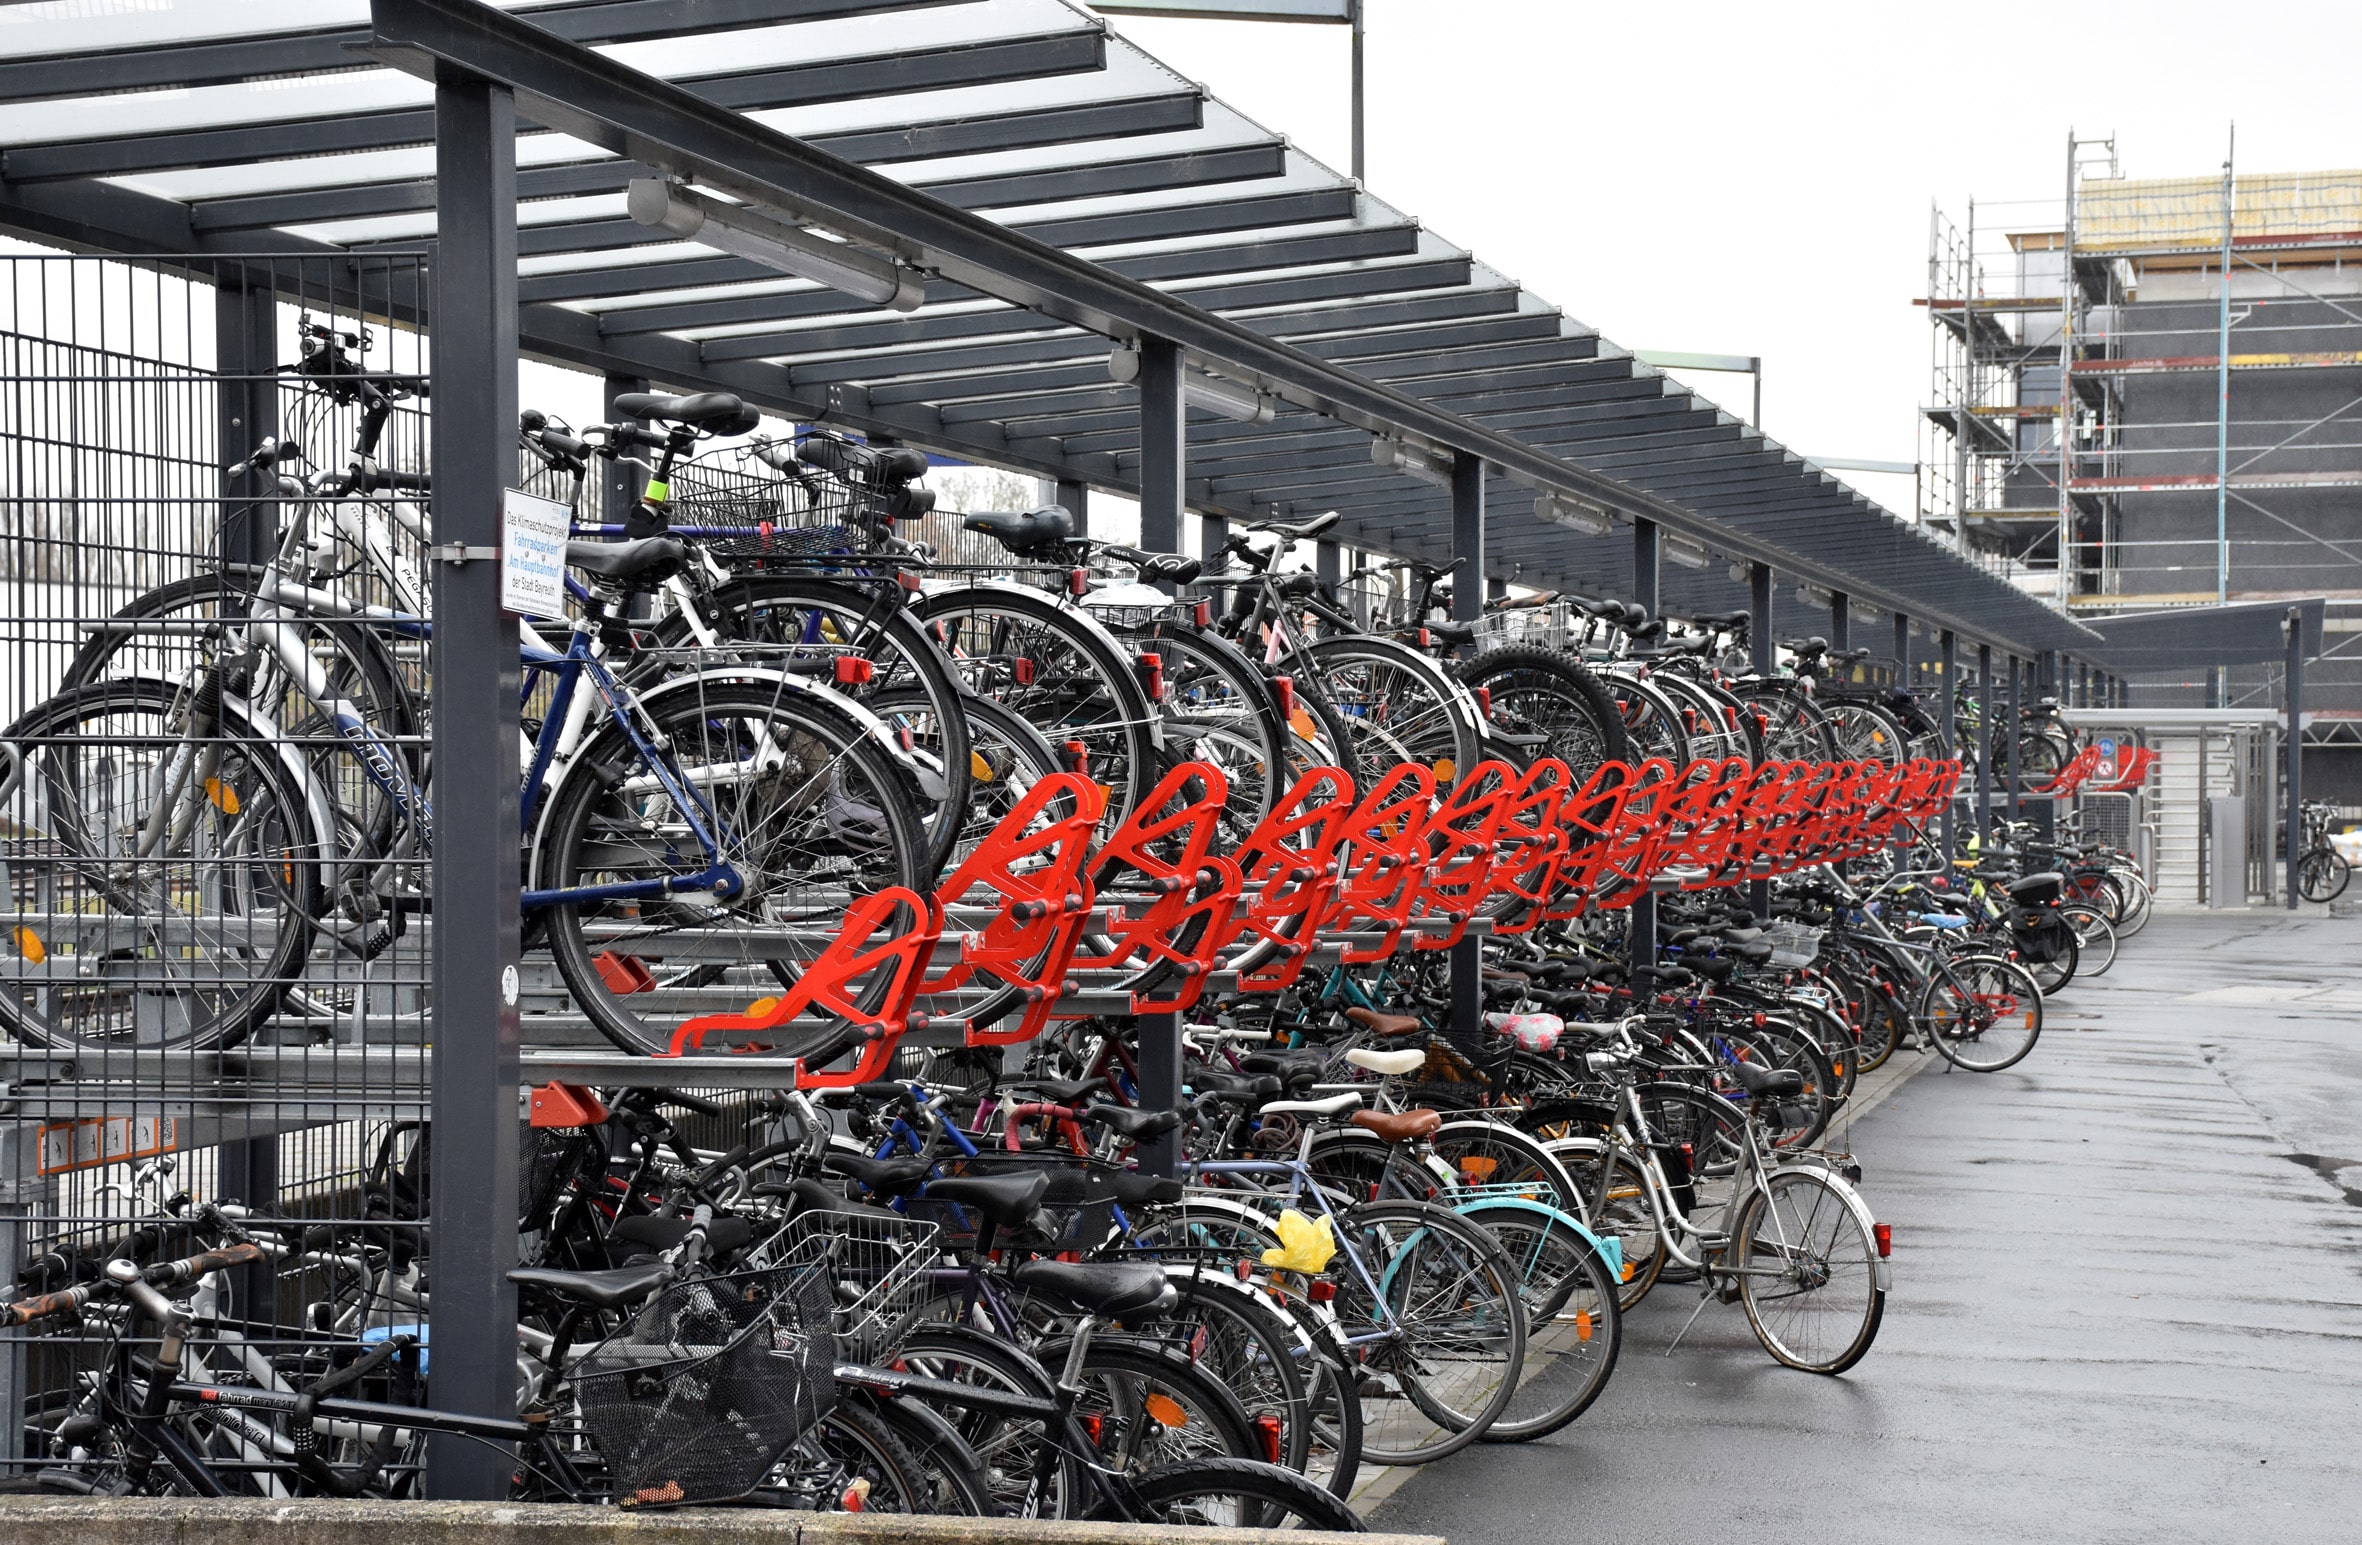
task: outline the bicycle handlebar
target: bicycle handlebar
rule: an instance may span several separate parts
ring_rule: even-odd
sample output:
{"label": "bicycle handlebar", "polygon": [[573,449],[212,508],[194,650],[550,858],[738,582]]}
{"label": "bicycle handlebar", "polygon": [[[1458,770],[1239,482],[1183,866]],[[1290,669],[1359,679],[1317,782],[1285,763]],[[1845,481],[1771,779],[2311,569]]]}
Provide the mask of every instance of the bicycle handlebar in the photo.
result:
{"label": "bicycle handlebar", "polygon": [[[253,1243],[239,1243],[203,1252],[198,1255],[138,1270],[127,1262],[114,1263],[129,1269],[121,1279],[114,1275],[68,1289],[19,1300],[0,1307],[0,1322],[20,1326],[77,1312],[96,1297],[129,1296],[152,1315],[158,1314],[156,1288],[183,1285],[215,1271],[268,1260],[267,1252]],[[164,1313],[171,1312],[168,1302],[163,1304]]]}

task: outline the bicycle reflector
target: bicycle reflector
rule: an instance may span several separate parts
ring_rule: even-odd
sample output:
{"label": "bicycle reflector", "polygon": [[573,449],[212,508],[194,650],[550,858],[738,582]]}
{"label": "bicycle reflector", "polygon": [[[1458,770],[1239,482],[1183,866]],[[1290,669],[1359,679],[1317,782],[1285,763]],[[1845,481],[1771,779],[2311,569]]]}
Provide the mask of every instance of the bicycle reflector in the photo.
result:
{"label": "bicycle reflector", "polygon": [[1335,1299],[1338,1287],[1334,1281],[1325,1279],[1315,1279],[1307,1284],[1306,1297],[1314,1304],[1327,1304]]}
{"label": "bicycle reflector", "polygon": [[1879,1256],[1883,1259],[1891,1256],[1892,1235],[1892,1225],[1885,1223],[1878,1223],[1873,1226],[1873,1232]]}

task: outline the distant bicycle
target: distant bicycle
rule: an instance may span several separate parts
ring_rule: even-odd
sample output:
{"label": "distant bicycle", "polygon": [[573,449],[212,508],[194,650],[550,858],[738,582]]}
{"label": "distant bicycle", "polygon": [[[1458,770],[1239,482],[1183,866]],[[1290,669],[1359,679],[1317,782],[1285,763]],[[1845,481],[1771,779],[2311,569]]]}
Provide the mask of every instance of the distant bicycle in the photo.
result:
{"label": "distant bicycle", "polygon": [[2298,891],[2306,901],[2325,904],[2342,895],[2350,882],[2353,867],[2331,842],[2328,828],[2336,807],[2325,802],[2305,801],[2301,808],[2306,843],[2296,858]]}

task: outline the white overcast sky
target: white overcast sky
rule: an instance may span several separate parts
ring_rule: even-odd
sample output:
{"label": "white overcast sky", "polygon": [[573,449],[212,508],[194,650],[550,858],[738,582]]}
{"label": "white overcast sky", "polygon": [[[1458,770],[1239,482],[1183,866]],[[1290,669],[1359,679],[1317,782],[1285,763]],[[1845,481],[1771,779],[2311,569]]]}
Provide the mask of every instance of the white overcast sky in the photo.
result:
{"label": "white overcast sky", "polygon": [[[2060,199],[2068,134],[2114,134],[2126,176],[2218,175],[2233,120],[2243,172],[2362,166],[2362,0],[2239,7],[2158,0],[1951,7],[1906,3],[1582,3],[1578,0],[1368,0],[1370,188],[1625,347],[1764,356],[1764,428],[1805,455],[1912,461],[1931,351],[1923,295],[1931,199],[1957,218],[1968,200]],[[1124,17],[1115,27],[1243,111],[1341,170],[1350,164],[1346,28]],[[1907,513],[1911,480],[1849,473],[1871,495]],[[1746,412],[1745,377],[1707,377],[1691,383]]]}

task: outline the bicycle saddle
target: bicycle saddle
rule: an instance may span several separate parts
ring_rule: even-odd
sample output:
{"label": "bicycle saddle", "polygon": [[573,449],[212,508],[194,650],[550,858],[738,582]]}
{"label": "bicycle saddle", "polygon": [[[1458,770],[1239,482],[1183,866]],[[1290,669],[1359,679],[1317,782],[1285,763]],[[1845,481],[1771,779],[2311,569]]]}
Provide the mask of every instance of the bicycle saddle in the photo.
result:
{"label": "bicycle saddle", "polygon": [[1390,1144],[1420,1140],[1430,1135],[1440,1127],[1443,1118],[1438,1111],[1423,1107],[1396,1113],[1363,1110],[1354,1112],[1350,1119],[1351,1125],[1371,1132],[1381,1140]]}
{"label": "bicycle saddle", "polygon": [[1829,647],[1828,640],[1817,635],[1805,638],[1781,641],[1780,646],[1798,657],[1825,654]]}
{"label": "bicycle saddle", "polygon": [[1381,1051],[1358,1047],[1347,1050],[1345,1060],[1350,1064],[1384,1076],[1400,1076],[1416,1070],[1424,1064],[1427,1053],[1422,1050]]}
{"label": "bicycle saddle", "polygon": [[1372,1008],[1354,1007],[1345,1011],[1348,1020],[1381,1036],[1392,1038],[1418,1033],[1425,1027],[1416,1016],[1386,1013]]}
{"label": "bicycle saddle", "polygon": [[1728,630],[1749,625],[1753,619],[1750,611],[1741,610],[1717,614],[1700,614],[1691,620],[1698,625],[1718,630]]}
{"label": "bicycle saddle", "polygon": [[1476,624],[1467,622],[1437,622],[1426,625],[1428,633],[1438,642],[1449,645],[1472,643],[1476,636]]}
{"label": "bicycle saddle", "polygon": [[1289,1100],[1271,1102],[1262,1107],[1261,1115],[1286,1115],[1335,1116],[1360,1105],[1363,1098],[1359,1092],[1348,1092],[1317,1099]]}
{"label": "bicycle saddle", "polygon": [[1749,1063],[1742,1062],[1730,1065],[1729,1070],[1750,1095],[1782,1096],[1800,1094],[1803,1090],[1803,1074],[1793,1069],[1765,1069]]}
{"label": "bicycle saddle", "polygon": [[1103,1104],[1092,1106],[1083,1113],[1084,1118],[1106,1126],[1132,1142],[1145,1142],[1177,1129],[1181,1119],[1178,1111],[1135,1109]]}
{"label": "bicycle saddle", "polygon": [[1203,1068],[1188,1070],[1186,1081],[1191,1090],[1226,1102],[1251,1105],[1278,1096],[1283,1085],[1278,1078],[1266,1075],[1242,1075],[1214,1069]]}
{"label": "bicycle saddle", "polygon": [[[609,1240],[653,1253],[669,1250],[680,1244],[692,1228],[692,1220],[685,1217],[638,1216],[618,1220],[610,1231]],[[745,1247],[753,1238],[753,1227],[747,1220],[733,1217],[714,1218],[706,1230],[707,1252],[710,1257],[727,1255]]]}
{"label": "bicycle saddle", "polygon": [[1163,1313],[1178,1303],[1179,1293],[1158,1266],[1110,1262],[1069,1263],[1050,1260],[1031,1260],[1014,1267],[1008,1276],[1021,1289],[1058,1298],[1091,1315],[1120,1319],[1137,1313]]}
{"label": "bicycle saddle", "polygon": [[505,1275],[509,1282],[520,1287],[544,1290],[609,1311],[635,1304],[669,1279],[670,1268],[660,1261],[641,1264],[596,1271],[576,1271],[541,1268],[516,1268]]}
{"label": "bicycle saddle", "polygon": [[1152,554],[1138,565],[1139,578],[1145,583],[1171,582],[1177,584],[1187,584],[1196,581],[1204,570],[1202,560],[1177,554]]}
{"label": "bicycle saddle", "polygon": [[1242,522],[1239,529],[1268,533],[1286,538],[1291,541],[1313,538],[1332,529],[1342,521],[1341,512],[1332,510],[1302,522],[1286,523],[1271,521]]}
{"label": "bicycle saddle", "polygon": [[626,393],[614,398],[613,409],[619,417],[677,423],[704,429],[719,435],[747,434],[760,425],[760,413],[746,406],[740,398],[731,393],[709,392],[682,396],[672,396],[650,393]]}
{"label": "bicycle saddle", "polygon": [[569,540],[564,553],[568,565],[608,579],[623,580],[672,569],[685,561],[687,548],[680,538],[669,535],[659,535],[618,542]]}
{"label": "bicycle saddle", "polygon": [[871,1191],[890,1195],[908,1191],[924,1180],[933,1167],[931,1161],[921,1158],[880,1159],[839,1152],[830,1152],[824,1156],[823,1164],[826,1171],[849,1176]]}
{"label": "bicycle saddle", "polygon": [[927,1199],[975,1209],[996,1224],[1015,1225],[1030,1217],[1041,1204],[1048,1189],[1049,1175],[1039,1171],[1027,1174],[968,1176],[930,1181],[924,1193]]}
{"label": "bicycle saddle", "polygon": [[988,511],[967,514],[962,521],[962,529],[979,532],[990,536],[1014,554],[1029,555],[1065,541],[1073,535],[1072,513],[1059,506],[1050,505],[1020,512]]}

